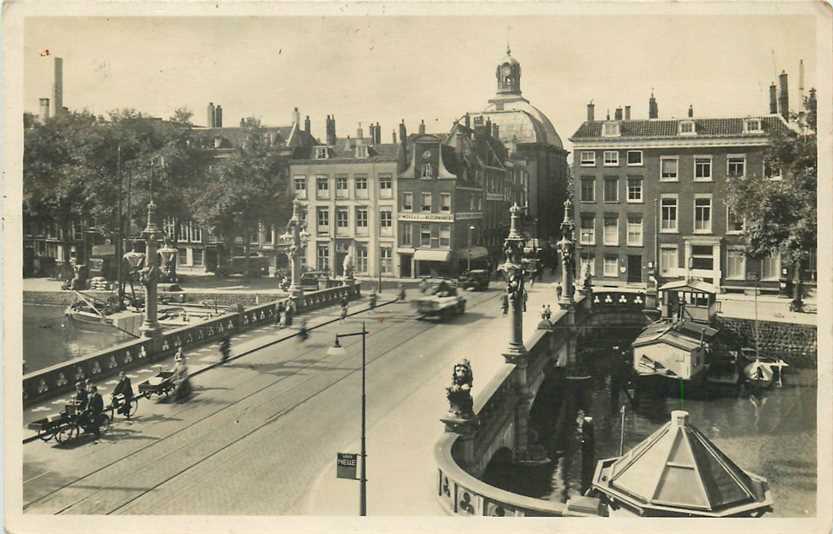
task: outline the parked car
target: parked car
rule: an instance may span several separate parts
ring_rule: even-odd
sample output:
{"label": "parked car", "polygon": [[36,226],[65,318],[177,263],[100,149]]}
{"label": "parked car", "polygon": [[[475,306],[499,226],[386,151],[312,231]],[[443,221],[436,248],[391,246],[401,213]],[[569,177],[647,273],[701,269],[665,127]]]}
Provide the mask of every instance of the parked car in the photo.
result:
{"label": "parked car", "polygon": [[464,272],[458,278],[458,284],[460,288],[467,289],[485,290],[489,288],[490,275],[489,271],[484,269],[477,269]]}
{"label": "parked car", "polygon": [[305,291],[315,291],[319,289],[319,278],[328,274],[322,271],[309,271],[301,274],[300,281],[301,288]]}
{"label": "parked car", "polygon": [[462,315],[465,311],[466,303],[466,299],[458,294],[458,287],[454,280],[446,279],[427,279],[427,288],[424,295],[412,300],[412,304],[416,309],[419,314],[425,317],[438,317],[441,319],[449,319],[455,315]]}

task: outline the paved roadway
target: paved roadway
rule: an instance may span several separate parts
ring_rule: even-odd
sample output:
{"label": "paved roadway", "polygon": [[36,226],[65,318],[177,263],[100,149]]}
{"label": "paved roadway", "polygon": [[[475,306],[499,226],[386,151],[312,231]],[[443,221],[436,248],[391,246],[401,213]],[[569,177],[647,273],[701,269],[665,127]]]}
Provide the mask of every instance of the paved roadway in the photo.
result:
{"label": "paved roadway", "polygon": [[[449,381],[452,361],[465,354],[474,361],[477,379],[476,355],[460,352],[475,348],[490,359],[500,359],[498,346],[482,346],[486,339],[506,339],[507,320],[497,320],[499,290],[494,287],[485,293],[467,293],[468,312],[446,324],[417,318],[408,304],[395,303],[320,327],[304,343],[290,339],[242,357],[221,368],[210,370],[194,378],[195,393],[190,403],[170,404],[142,400],[134,421],[119,418],[98,443],[82,437],[72,445],[60,447],[36,441],[24,446],[23,491],[24,513],[113,514],[295,514],[307,511],[310,489],[331,468],[337,452],[354,451],[360,425],[361,336],[343,340],[348,353],[339,358],[325,355],[337,332],[356,331],[364,320],[370,333],[367,341],[368,429],[393,415],[407,427],[409,414],[396,412],[427,381]],[[533,291],[543,298],[552,286],[539,284]],[[430,471],[431,457],[413,459]],[[531,308],[526,322],[538,322],[536,308]],[[348,491],[355,496],[355,481],[338,481],[352,487]],[[438,405],[446,404],[441,389],[437,389]],[[378,460],[386,451],[369,448]],[[429,415],[441,429],[435,409]]]}

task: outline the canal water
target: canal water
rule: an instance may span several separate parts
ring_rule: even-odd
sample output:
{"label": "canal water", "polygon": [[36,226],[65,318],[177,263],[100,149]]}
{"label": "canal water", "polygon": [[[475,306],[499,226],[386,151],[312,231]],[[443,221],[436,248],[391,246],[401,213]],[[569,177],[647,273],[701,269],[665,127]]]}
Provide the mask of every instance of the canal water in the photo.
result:
{"label": "canal water", "polygon": [[23,304],[23,359],[26,363],[24,374],[36,371],[56,364],[128,341],[134,338],[114,328],[104,328],[99,331],[92,331],[64,317],[65,306]]}
{"label": "canal water", "polygon": [[[755,394],[732,387],[709,391],[708,395],[683,394],[681,399],[644,391],[630,400],[626,391],[610,394],[616,387],[616,363],[611,346],[596,346],[589,355],[591,379],[586,383],[582,404],[584,415],[593,418],[596,460],[618,456],[622,428],[620,407],[625,406],[624,451],[632,448],[668,421],[672,410],[688,410],[691,423],[739,466],[768,479],[774,501],[774,511],[764,517],[813,517],[816,512],[817,463],[816,426],[817,373],[815,369],[789,369],[784,378],[785,386]],[[565,441],[559,442],[552,436],[540,438],[553,462],[537,468],[526,468],[524,473],[500,460],[493,461],[483,478],[489,483],[521,494],[564,503],[569,497],[581,495],[582,485],[582,460],[579,437],[574,424]],[[539,397],[545,406],[537,406],[532,413],[554,428],[558,402]]]}

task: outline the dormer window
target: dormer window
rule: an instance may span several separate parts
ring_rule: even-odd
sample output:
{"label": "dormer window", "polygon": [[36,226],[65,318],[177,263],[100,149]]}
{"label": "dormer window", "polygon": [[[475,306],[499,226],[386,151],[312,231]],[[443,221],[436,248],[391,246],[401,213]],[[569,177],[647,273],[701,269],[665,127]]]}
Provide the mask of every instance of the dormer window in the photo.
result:
{"label": "dormer window", "polygon": [[433,176],[433,171],[431,163],[424,163],[422,166],[422,170],[421,177],[424,178],[432,178]]}
{"label": "dormer window", "polygon": [[763,133],[762,128],[761,119],[746,119],[744,122],[744,133],[750,134],[755,133]]}
{"label": "dormer window", "polygon": [[368,146],[366,145],[360,144],[356,146],[355,158],[367,158],[368,156]]}
{"label": "dormer window", "polygon": [[602,136],[607,137],[620,136],[620,126],[618,122],[609,122],[603,124]]}
{"label": "dormer window", "polygon": [[318,146],[320,147],[315,147],[315,159],[327,159],[329,158],[329,154],[328,147],[324,146]]}
{"label": "dormer window", "polygon": [[696,129],[694,121],[688,120],[680,121],[678,131],[679,135],[696,135]]}

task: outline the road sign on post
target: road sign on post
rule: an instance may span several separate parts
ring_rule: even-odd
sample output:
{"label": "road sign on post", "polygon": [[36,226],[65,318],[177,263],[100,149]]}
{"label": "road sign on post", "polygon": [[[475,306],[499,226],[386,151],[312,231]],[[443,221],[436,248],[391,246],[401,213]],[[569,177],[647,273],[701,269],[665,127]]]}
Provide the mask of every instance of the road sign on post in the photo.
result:
{"label": "road sign on post", "polygon": [[352,453],[337,453],[337,478],[357,480],[356,474],[358,454]]}

